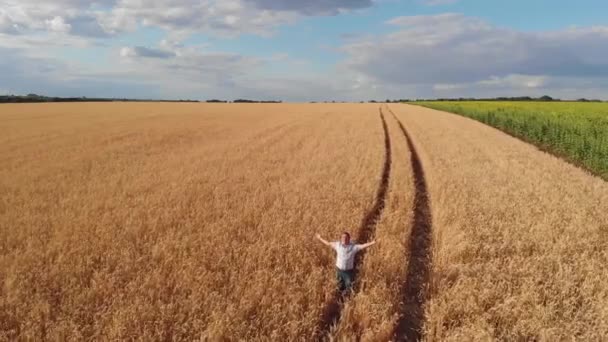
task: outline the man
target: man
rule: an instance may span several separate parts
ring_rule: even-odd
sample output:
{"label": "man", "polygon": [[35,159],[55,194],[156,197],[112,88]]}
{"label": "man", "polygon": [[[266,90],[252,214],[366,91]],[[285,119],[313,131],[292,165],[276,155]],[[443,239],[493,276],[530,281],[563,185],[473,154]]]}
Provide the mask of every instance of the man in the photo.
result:
{"label": "man", "polygon": [[365,249],[375,244],[376,240],[365,244],[352,244],[350,240],[350,235],[348,232],[344,232],[341,236],[341,241],[329,242],[323,239],[320,234],[316,234],[315,237],[324,244],[334,249],[337,255],[336,262],[336,266],[338,285],[341,292],[343,293],[351,290],[352,285],[355,280],[354,263],[356,254],[360,251]]}

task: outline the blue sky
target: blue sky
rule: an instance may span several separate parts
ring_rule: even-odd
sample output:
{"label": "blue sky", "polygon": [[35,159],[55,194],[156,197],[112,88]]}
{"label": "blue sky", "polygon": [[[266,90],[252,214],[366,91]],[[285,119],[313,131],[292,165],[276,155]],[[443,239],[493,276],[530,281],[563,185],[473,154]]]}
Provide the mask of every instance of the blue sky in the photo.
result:
{"label": "blue sky", "polygon": [[0,0],[0,93],[35,93],[64,96],[108,96],[176,99],[243,98],[278,99],[289,101],[357,100],[431,97],[549,95],[565,98],[608,98],[608,16],[608,2],[597,0],[568,1],[413,0],[170,0],[100,0],[93,2],[70,0]]}

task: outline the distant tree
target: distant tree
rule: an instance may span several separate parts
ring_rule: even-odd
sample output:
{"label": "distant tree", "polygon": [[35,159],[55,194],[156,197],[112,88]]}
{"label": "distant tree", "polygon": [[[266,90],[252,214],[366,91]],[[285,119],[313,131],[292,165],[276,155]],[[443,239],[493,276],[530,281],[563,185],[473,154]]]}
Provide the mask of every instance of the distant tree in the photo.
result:
{"label": "distant tree", "polygon": [[244,99],[237,99],[232,102],[234,103],[282,103],[282,101],[273,101],[275,100],[269,101],[252,100]]}
{"label": "distant tree", "polygon": [[553,101],[555,100],[551,97],[547,95],[545,95],[541,97],[537,100],[542,101]]}

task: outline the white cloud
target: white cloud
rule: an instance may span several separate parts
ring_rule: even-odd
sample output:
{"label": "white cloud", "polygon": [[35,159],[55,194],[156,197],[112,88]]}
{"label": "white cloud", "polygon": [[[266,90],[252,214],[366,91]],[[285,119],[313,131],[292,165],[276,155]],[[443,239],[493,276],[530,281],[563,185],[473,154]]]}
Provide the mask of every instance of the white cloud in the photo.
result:
{"label": "white cloud", "polygon": [[254,4],[258,8],[266,10],[283,11],[290,11],[299,13],[303,15],[334,15],[343,11],[369,7],[374,3],[370,0],[295,0],[245,0],[245,2]]}
{"label": "white cloud", "polygon": [[524,89],[529,88],[540,88],[546,84],[547,78],[546,76],[536,76],[513,74],[503,77],[499,77],[493,76],[488,79],[477,82],[478,85],[496,87],[505,87],[505,86]]}
{"label": "white cloud", "polygon": [[204,32],[232,36],[244,33],[267,35],[271,34],[275,28],[283,24],[292,23],[302,16],[315,15],[333,15],[349,10],[372,6],[372,0],[309,0],[305,1],[281,0],[156,0],[152,1],[134,0],[99,0],[94,2],[71,0],[4,0],[0,12],[0,32],[16,34],[38,31],[69,32],[74,35],[101,37],[114,35],[134,30],[140,25],[161,28],[174,34],[183,36],[197,32]]}
{"label": "white cloud", "polygon": [[[188,35],[199,32],[233,36],[245,32],[267,35],[279,25],[292,22],[305,15],[331,15],[368,6],[372,1],[317,0],[308,2],[251,0],[130,0],[87,2],[73,0],[9,1],[0,10],[0,87],[18,91],[47,93],[53,95],[119,96],[181,98],[231,98],[241,97],[292,100],[348,100],[445,96],[484,96],[549,95],[575,97],[606,97],[608,84],[608,27],[578,27],[542,32],[526,32],[495,26],[483,20],[458,14],[397,17],[387,23],[394,31],[388,34],[359,36],[349,35],[342,47],[330,47],[346,55],[337,65],[320,67],[298,56],[281,53],[263,57],[213,50],[212,46],[184,44]],[[142,26],[150,26],[166,30],[166,38],[154,46],[141,46],[124,41],[104,39]],[[60,61],[50,56],[60,55],[64,46],[87,49],[93,47],[105,52],[95,64]],[[97,46],[106,42],[111,46],[104,48]]]}
{"label": "white cloud", "polygon": [[139,0],[123,0],[106,15],[103,21],[112,23],[116,26],[126,18],[136,18],[137,22],[144,26],[159,27],[174,34],[187,35],[196,32],[208,32],[220,35],[236,35],[247,32],[262,35],[269,35],[274,28],[282,24],[293,22],[297,19],[297,14],[292,12],[266,10],[256,8],[255,4],[239,0],[204,0],[200,1],[186,0],[159,0],[152,2],[143,2]]}
{"label": "white cloud", "polygon": [[433,89],[439,91],[444,91],[449,90],[449,91],[463,88],[465,86],[461,84],[435,84],[434,86],[433,84]]}
{"label": "white cloud", "polygon": [[101,26],[101,17],[106,15],[106,10],[97,10],[97,8],[110,8],[115,5],[115,1],[109,0],[105,0],[93,2],[68,0],[41,0],[37,1],[31,0],[22,0],[18,1],[10,0],[4,0],[0,12],[0,26],[2,21],[2,16],[10,18],[13,27],[15,28],[12,33],[29,34],[35,32],[60,32],[86,36],[101,36],[109,33]]}
{"label": "white cloud", "polygon": [[61,96],[70,97],[74,96],[107,97],[158,98],[163,96],[157,85],[149,84],[125,75],[105,73],[101,74],[88,74],[81,66],[63,62],[57,59],[49,57],[31,57],[27,52],[20,49],[8,49],[0,47],[0,81],[0,89],[10,89],[10,93],[19,94],[35,93],[52,96]]}
{"label": "white cloud", "polygon": [[217,91],[223,91],[229,94],[233,93],[232,89],[259,70],[267,62],[259,58],[237,54],[211,51],[204,51],[197,47],[191,47],[164,40],[155,48],[141,47],[123,47],[119,52],[122,59],[120,64],[114,66],[112,73],[126,75],[131,78],[161,87],[170,88],[172,93],[178,91],[198,92],[198,98],[212,90],[217,97]]}
{"label": "white cloud", "polygon": [[150,48],[139,46],[134,47],[123,47],[120,51],[121,57],[134,58],[140,57],[147,58],[155,58],[166,59],[171,58],[177,56],[174,52],[163,49]]}
{"label": "white cloud", "polygon": [[531,75],[511,74],[503,77],[493,76],[487,79],[481,80],[476,82],[452,84],[441,83],[433,85],[433,90],[440,92],[452,92],[462,90],[467,90],[483,88],[490,90],[491,89],[502,91],[513,89],[525,91],[536,89],[541,89],[548,84],[550,84],[550,77],[546,76]]}
{"label": "white cloud", "polygon": [[[450,85],[443,87],[435,87],[431,90],[427,89],[424,92],[424,85],[416,85],[410,97],[432,98],[439,97],[470,97],[485,98],[503,96],[507,97],[518,96],[524,96],[539,97],[545,95],[550,95],[556,97],[565,99],[592,98],[607,99],[608,80],[602,79],[595,79],[591,80],[587,78],[571,77],[532,76],[520,75],[510,75],[502,78],[493,78],[479,82]],[[538,84],[536,78],[543,79]]]}
{"label": "white cloud", "polygon": [[497,92],[513,89],[524,92],[532,89],[547,90],[558,85],[548,79],[583,78],[602,80],[608,79],[608,27],[571,28],[544,32],[526,32],[494,26],[480,19],[457,14],[443,14],[432,16],[417,16],[401,17],[390,20],[388,24],[396,27],[396,32],[352,40],[341,48],[348,56],[342,64],[345,68],[368,77],[386,89],[403,87],[411,85],[428,93],[470,89],[491,88]]}
{"label": "white cloud", "polygon": [[19,26],[18,25],[4,9],[0,8],[0,33],[12,34],[16,34],[19,30]]}
{"label": "white cloud", "polygon": [[47,19],[45,22],[47,27],[50,31],[68,33],[71,29],[71,25],[66,23],[64,19],[60,16],[56,16],[52,19]]}
{"label": "white cloud", "polygon": [[[231,53],[213,51],[206,47],[191,47],[162,40],[157,47],[147,49],[173,53],[171,58],[148,58],[133,47],[126,47],[117,52],[122,56],[120,63],[115,64],[109,72],[115,77],[129,78],[162,88],[164,96],[170,98],[186,97],[203,99],[212,98],[234,99],[240,98],[288,100],[293,101],[328,100],[355,100],[361,98],[369,99],[383,96],[377,85],[364,77],[347,72],[329,70],[327,74],[311,71],[308,64],[287,54],[279,53],[263,58]],[[108,72],[101,72],[100,76],[108,76]],[[288,72],[271,72],[275,70],[287,70]]]}
{"label": "white cloud", "polygon": [[103,30],[109,34],[114,35],[118,34],[122,32],[127,32],[136,30],[138,25],[138,19],[130,13],[127,9],[123,8],[113,8],[109,13],[103,12],[96,12],[96,21]]}

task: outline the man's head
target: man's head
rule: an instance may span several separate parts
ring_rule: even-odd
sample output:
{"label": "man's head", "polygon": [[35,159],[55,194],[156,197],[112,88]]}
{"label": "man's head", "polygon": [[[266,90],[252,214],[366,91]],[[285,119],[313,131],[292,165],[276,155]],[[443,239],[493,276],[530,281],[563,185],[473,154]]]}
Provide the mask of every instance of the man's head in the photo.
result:
{"label": "man's head", "polygon": [[341,243],[345,245],[349,244],[350,242],[350,234],[347,232],[343,232],[341,236]]}

